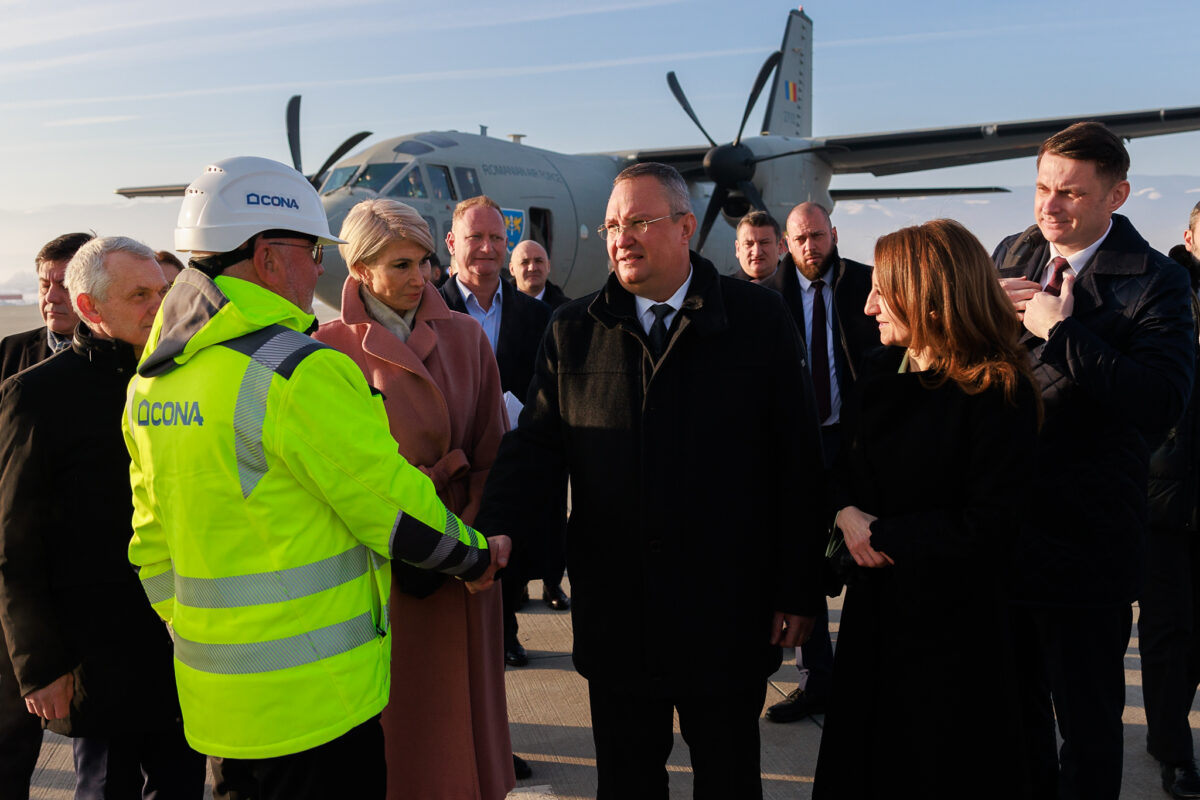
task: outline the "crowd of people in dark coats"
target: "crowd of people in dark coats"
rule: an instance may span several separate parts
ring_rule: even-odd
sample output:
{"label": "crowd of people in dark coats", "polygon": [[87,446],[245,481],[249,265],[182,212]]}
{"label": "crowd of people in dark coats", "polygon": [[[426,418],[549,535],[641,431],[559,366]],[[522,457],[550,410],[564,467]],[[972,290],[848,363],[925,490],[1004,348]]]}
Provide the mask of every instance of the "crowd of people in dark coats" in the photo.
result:
{"label": "crowd of people in dark coats", "polygon": [[[906,783],[930,797],[1118,798],[1121,786],[1125,661],[1137,601],[1149,750],[1171,797],[1200,798],[1188,713],[1200,680],[1200,421],[1192,385],[1200,359],[1200,203],[1170,258],[1153,249],[1118,211],[1130,193],[1125,145],[1101,124],[1080,122],[1048,138],[1039,152],[1034,225],[1002,241],[991,256],[962,224],[943,219],[889,233],[876,243],[873,267],[841,257],[829,209],[808,201],[791,209],[784,224],[753,211],[736,226],[740,276],[725,276],[688,246],[697,228],[685,180],[670,165],[636,164],[617,176],[601,230],[611,263],[605,286],[573,302],[548,280],[549,254],[535,241],[512,250],[511,283],[497,274],[504,248],[462,234],[440,289],[427,271],[433,240],[394,227],[354,264],[341,319],[317,335],[349,355],[385,393],[394,436],[457,512],[484,533],[513,534],[515,550],[499,597],[476,597],[405,568],[395,570],[394,621],[440,604],[448,618],[474,608],[446,660],[495,650],[496,664],[460,675],[463,696],[488,693],[487,724],[460,710],[477,755],[474,777],[429,769],[422,792],[468,785],[477,796],[502,797],[530,768],[512,755],[504,727],[502,667],[526,664],[515,617],[529,580],[542,579],[544,602],[572,613],[574,665],[588,683],[600,798],[665,797],[673,713],[690,748],[697,797],[761,798],[758,722],[784,647],[796,647],[799,688],[765,711],[774,723],[825,713],[814,798],[881,798]],[[158,301],[143,297],[133,338],[123,337],[116,316],[66,279],[77,253],[95,250],[88,233],[55,239],[37,257],[45,327],[0,341],[0,755],[0,796],[26,797],[44,726],[73,737],[80,795],[102,797],[107,770],[186,775],[186,788],[156,783],[163,796],[196,797],[198,760],[188,757],[170,663],[171,642],[126,563],[123,523],[94,537],[90,516],[122,517],[129,483],[117,419]],[[477,197],[455,212],[455,224],[495,226],[496,204]],[[473,399],[453,396],[463,365],[440,362],[459,350],[472,353]],[[403,285],[384,270],[383,246],[414,249]],[[395,708],[383,729],[423,747],[422,728]],[[49,547],[73,553],[45,576],[23,569]],[[77,476],[73,503],[46,504],[55,476]],[[97,439],[60,438],[54,421],[69,416]],[[387,757],[393,771],[423,769],[415,751]],[[846,592],[834,638],[826,599]],[[149,734],[159,746],[155,765],[137,762]],[[137,718],[121,712],[132,683],[141,697]],[[410,209],[396,202],[370,213],[405,220]],[[49,390],[68,379],[97,402]],[[409,394],[446,413],[433,426]],[[154,252],[120,244],[145,269]],[[86,465],[65,471],[47,454]],[[389,796],[404,797],[404,784],[389,778]],[[736,476],[739,492],[711,491]],[[672,664],[701,649],[686,672]],[[114,756],[127,735],[141,743]],[[408,674],[437,672],[414,662]],[[927,634],[935,617],[946,634]],[[559,584],[567,568],[572,597]]]}

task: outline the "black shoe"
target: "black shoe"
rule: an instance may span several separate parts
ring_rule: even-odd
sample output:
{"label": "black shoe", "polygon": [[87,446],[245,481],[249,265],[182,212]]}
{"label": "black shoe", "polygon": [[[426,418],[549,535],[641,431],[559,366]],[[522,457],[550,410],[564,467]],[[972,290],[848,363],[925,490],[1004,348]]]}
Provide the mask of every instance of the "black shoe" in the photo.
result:
{"label": "black shoe", "polygon": [[1163,788],[1174,798],[1187,799],[1200,798],[1200,772],[1196,761],[1192,760],[1179,765],[1161,764]]}
{"label": "black shoe", "polygon": [[825,712],[825,699],[813,697],[801,689],[796,689],[786,696],[785,699],[769,707],[766,713],[766,718],[770,721],[777,723],[788,723],[800,720],[812,714],[821,714]]}
{"label": "black shoe", "polygon": [[510,666],[519,667],[527,665],[528,661],[528,657],[525,648],[521,645],[519,641],[514,638],[510,641],[506,642],[504,655],[505,663]]}
{"label": "black shoe", "polygon": [[570,607],[570,602],[568,597],[559,584],[552,585],[544,583],[542,599],[550,608],[559,611],[567,611]]}
{"label": "black shoe", "polygon": [[532,770],[526,761],[520,757],[514,754],[513,758],[515,778],[521,780],[532,777]]}

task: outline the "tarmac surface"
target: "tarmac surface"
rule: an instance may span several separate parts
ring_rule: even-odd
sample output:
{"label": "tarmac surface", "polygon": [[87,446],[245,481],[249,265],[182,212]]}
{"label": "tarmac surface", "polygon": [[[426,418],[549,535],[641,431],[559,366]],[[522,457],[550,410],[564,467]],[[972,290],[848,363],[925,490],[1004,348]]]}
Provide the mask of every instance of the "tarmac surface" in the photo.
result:
{"label": "tarmac surface", "polygon": [[[507,669],[507,691],[513,747],[533,768],[533,777],[519,783],[508,800],[581,800],[595,797],[594,753],[585,681],[575,672],[570,658],[571,642],[570,614],[549,610],[540,600],[540,583],[529,585],[533,599],[520,615],[521,639],[531,656],[528,667]],[[819,716],[784,725],[761,721],[763,786],[766,800],[802,800],[810,797],[823,717]],[[1126,687],[1124,773],[1121,800],[1159,800],[1168,796],[1161,788],[1157,763],[1145,751],[1145,722],[1136,626],[1126,656]],[[47,733],[30,795],[37,800],[69,800],[73,796],[74,774],[69,740]],[[692,776],[688,754],[675,723],[676,744],[668,764],[671,799],[691,798]],[[34,327],[41,322],[35,306],[0,305],[0,336]],[[783,667],[772,677],[765,706],[774,704],[796,686],[797,672],[789,652]],[[831,628],[836,639],[841,600],[831,601]],[[1193,730],[1200,727],[1200,705],[1194,704],[1190,719]],[[703,658],[703,644],[698,642],[692,657]],[[936,636],[938,620],[925,621]],[[677,669],[688,670],[690,662],[681,659]],[[897,788],[905,786],[905,776],[897,775]],[[927,687],[913,686],[913,692],[927,692]],[[985,719],[989,709],[981,707],[978,713]]]}
{"label": "tarmac surface", "polygon": [[[550,611],[540,600],[540,582],[529,585],[533,599],[520,614],[521,640],[529,652],[530,662],[527,667],[506,669],[510,725],[514,750],[530,764],[534,776],[518,783],[508,800],[582,800],[595,797],[596,786],[586,682],[575,672],[570,659],[571,640],[570,613]],[[766,800],[802,800],[810,797],[823,716],[783,725],[761,720],[763,789]],[[1160,800],[1168,796],[1160,787],[1157,763],[1144,751],[1145,723],[1136,627],[1126,657],[1126,686],[1124,776],[1121,800]],[[69,740],[47,733],[30,795],[37,800],[71,800],[74,777]],[[692,775],[686,746],[681,739],[676,719],[674,750],[668,764],[671,800],[691,798]],[[771,681],[765,706],[775,703],[796,686],[797,671],[790,656]],[[831,601],[831,627],[836,640],[842,600]],[[1200,706],[1194,705],[1190,720],[1194,731],[1200,724]],[[905,776],[896,776],[897,788],[904,786]],[[696,646],[695,657],[702,657],[703,645]],[[686,670],[689,663],[681,660],[677,669]],[[979,715],[986,718],[987,708],[980,708]]]}

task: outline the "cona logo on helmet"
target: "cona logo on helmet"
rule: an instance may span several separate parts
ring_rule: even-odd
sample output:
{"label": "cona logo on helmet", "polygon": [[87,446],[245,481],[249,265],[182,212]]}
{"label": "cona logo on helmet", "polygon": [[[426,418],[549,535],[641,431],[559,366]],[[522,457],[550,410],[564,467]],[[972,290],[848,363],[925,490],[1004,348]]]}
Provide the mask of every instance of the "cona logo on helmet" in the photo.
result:
{"label": "cona logo on helmet", "polygon": [[259,205],[289,208],[299,210],[299,205],[297,201],[292,198],[275,195],[260,194],[252,192],[246,194],[246,201],[248,205]]}
{"label": "cona logo on helmet", "polygon": [[144,426],[203,425],[204,421],[199,408],[198,402],[151,402],[144,400],[137,405],[137,425]]}

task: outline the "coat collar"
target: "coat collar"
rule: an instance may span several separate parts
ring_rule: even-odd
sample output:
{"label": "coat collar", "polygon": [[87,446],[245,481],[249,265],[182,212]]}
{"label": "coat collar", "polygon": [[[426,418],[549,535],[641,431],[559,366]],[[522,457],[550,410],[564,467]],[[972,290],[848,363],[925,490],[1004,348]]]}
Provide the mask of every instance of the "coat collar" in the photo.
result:
{"label": "coat collar", "polygon": [[[692,271],[692,280],[679,313],[680,319],[672,326],[677,330],[682,330],[685,325],[696,330],[699,335],[706,335],[726,330],[728,324],[718,272],[712,263],[695,252],[690,252]],[[634,333],[640,337],[644,335],[636,313],[634,295],[622,286],[613,271],[604,286],[588,306],[589,314],[607,328],[621,327]]]}
{"label": "coat collar", "polygon": [[437,343],[436,322],[450,318],[451,312],[438,290],[430,283],[426,283],[408,342],[404,343],[369,315],[359,293],[360,282],[352,276],[347,278],[343,288],[341,314],[344,323],[354,328],[360,335],[364,351],[373,356],[422,374],[426,371],[421,365],[433,351]]}
{"label": "coat collar", "polygon": [[96,366],[132,376],[138,363],[133,347],[124,341],[97,338],[85,323],[81,322],[77,325],[72,338],[71,349]]}

